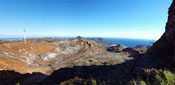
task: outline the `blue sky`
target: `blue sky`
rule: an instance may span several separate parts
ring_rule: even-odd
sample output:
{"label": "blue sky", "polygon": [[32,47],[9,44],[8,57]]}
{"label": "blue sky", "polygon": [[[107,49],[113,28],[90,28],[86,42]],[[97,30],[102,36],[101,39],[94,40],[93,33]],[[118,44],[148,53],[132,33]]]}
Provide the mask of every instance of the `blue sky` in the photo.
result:
{"label": "blue sky", "polygon": [[23,35],[24,26],[27,31],[27,36],[30,37],[50,36],[53,37],[64,37],[77,36],[79,35],[89,37],[108,37],[133,38],[154,39],[158,39],[163,33],[165,29],[165,25],[167,21],[168,9],[172,1],[173,0],[0,0],[0,37],[19,37]]}

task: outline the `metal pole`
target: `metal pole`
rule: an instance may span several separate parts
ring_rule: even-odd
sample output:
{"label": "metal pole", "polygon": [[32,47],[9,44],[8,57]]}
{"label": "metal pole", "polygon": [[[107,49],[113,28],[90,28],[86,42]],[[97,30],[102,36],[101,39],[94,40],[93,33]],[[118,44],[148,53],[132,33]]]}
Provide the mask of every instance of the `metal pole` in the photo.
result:
{"label": "metal pole", "polygon": [[23,33],[24,31],[24,43],[26,43],[26,33],[25,35],[26,30],[24,29]]}

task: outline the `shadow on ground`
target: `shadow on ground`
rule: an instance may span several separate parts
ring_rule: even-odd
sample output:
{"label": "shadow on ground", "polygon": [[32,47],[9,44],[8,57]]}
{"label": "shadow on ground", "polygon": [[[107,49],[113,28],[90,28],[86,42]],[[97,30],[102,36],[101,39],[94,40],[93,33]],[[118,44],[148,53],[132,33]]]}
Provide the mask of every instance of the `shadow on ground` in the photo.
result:
{"label": "shadow on ground", "polygon": [[30,85],[28,84],[33,84],[38,82],[46,78],[47,76],[41,73],[37,73],[27,74],[29,73],[23,74],[13,71],[8,71],[10,70],[6,71],[0,71],[0,85],[10,85],[21,84],[25,84],[23,85],[27,84]]}
{"label": "shadow on ground", "polygon": [[[96,80],[94,81],[99,85],[104,84],[104,85],[108,84],[113,85],[125,85],[131,80],[134,75],[132,74],[133,72],[134,65],[137,65],[135,64],[136,58],[137,58],[142,55],[137,55],[137,57],[135,57],[136,55],[134,54],[134,58],[132,54],[130,57],[133,57],[134,59],[126,61],[123,63],[115,65],[105,65],[105,64],[102,66],[95,65],[89,66],[77,66],[70,68],[62,68],[56,71],[55,71],[49,76],[41,82],[38,84],[47,85],[57,85],[63,82],[67,81],[74,85],[82,85],[86,84],[88,85],[92,85],[92,80]],[[77,82],[75,78],[79,79],[78,80],[78,82]],[[71,80],[72,79],[74,80]],[[119,81],[116,81],[117,80]]]}

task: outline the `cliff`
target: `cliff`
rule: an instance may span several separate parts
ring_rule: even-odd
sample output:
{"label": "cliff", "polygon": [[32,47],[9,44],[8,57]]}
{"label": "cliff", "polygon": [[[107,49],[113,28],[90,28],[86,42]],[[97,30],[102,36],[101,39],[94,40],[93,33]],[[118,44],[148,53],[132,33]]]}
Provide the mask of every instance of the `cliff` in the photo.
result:
{"label": "cliff", "polygon": [[168,19],[168,23],[167,21],[165,32],[159,40],[153,45],[149,51],[149,53],[150,53],[159,58],[167,63],[169,63],[169,65],[175,65],[175,0],[173,0],[173,2],[170,7],[169,10],[168,15],[169,13]]}

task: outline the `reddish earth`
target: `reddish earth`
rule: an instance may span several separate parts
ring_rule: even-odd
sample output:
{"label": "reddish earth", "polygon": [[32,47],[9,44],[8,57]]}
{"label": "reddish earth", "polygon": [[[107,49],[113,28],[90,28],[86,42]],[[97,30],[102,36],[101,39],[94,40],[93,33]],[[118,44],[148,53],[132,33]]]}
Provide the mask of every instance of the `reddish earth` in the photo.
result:
{"label": "reddish earth", "polygon": [[22,42],[13,42],[15,43],[10,43],[0,44],[0,50],[4,51],[13,55],[14,53],[16,56],[21,55],[26,56],[26,53],[25,52],[27,51],[31,53],[32,54],[40,54],[48,51],[54,48],[56,45],[55,43],[48,43],[50,44],[42,43],[33,43],[35,42],[31,43],[25,43],[25,44]]}
{"label": "reddish earth", "polygon": [[7,58],[0,56],[0,70],[15,70],[16,72],[25,73],[28,68],[27,64],[19,60],[10,58]]}

